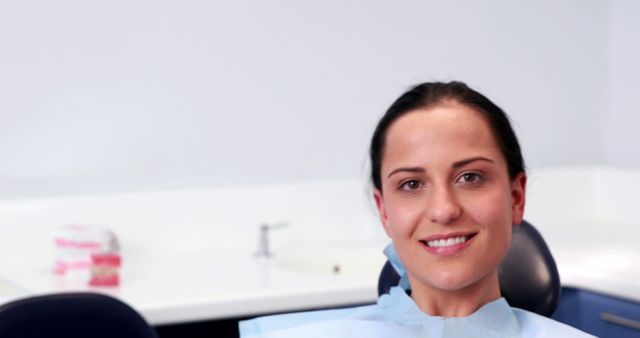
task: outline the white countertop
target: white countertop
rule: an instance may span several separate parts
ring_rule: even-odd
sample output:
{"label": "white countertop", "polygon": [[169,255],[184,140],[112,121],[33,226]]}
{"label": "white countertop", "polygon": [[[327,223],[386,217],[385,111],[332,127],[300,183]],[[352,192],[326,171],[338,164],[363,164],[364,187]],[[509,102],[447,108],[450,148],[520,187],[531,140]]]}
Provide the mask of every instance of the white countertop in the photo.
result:
{"label": "white countertop", "polygon": [[[4,283],[0,283],[0,303],[28,295],[67,291],[87,291],[101,292],[120,298],[134,307],[152,324],[163,324],[233,317],[242,317],[260,314],[374,302],[377,297],[377,271],[361,269],[355,272],[344,271],[337,274],[327,271],[302,271],[285,267],[279,258],[255,258],[251,252],[212,251],[195,254],[158,257],[144,262],[136,261],[125,261],[121,273],[121,285],[113,288],[84,286],[84,284],[52,273],[50,266],[26,262],[18,267],[3,267]],[[382,266],[384,259],[381,250],[376,260]],[[364,252],[370,252],[371,248],[367,248]]]}
{"label": "white countertop", "polygon": [[592,222],[582,221],[583,227],[555,225],[551,224],[545,229],[541,229],[558,265],[562,285],[582,288],[634,301],[640,302],[640,261],[640,248],[635,243],[636,239],[633,234],[637,232],[637,224],[630,224]]}

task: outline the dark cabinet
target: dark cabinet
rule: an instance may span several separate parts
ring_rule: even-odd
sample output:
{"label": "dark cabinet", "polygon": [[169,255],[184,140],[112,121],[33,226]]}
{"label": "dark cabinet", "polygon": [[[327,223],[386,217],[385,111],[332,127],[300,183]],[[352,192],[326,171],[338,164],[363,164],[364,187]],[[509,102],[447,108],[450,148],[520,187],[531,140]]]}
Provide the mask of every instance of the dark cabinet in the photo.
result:
{"label": "dark cabinet", "polygon": [[640,303],[585,290],[574,288],[563,288],[560,303],[552,317],[557,320],[599,337],[606,338],[640,338]]}

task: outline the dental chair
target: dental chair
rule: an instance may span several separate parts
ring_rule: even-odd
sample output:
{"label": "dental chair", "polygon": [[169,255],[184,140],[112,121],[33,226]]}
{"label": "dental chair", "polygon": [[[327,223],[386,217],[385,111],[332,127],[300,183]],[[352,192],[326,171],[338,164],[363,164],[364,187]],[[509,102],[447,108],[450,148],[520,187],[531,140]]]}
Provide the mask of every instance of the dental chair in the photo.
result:
{"label": "dental chair", "polygon": [[[500,290],[502,295],[512,307],[516,307],[550,317],[558,305],[561,287],[558,270],[554,259],[546,243],[540,234],[530,223],[523,221],[523,223],[513,227],[511,246],[506,257],[499,267]],[[383,267],[378,282],[378,295],[388,293],[391,287],[398,285],[400,277],[388,260]]]}
{"label": "dental chair", "polygon": [[17,300],[0,306],[0,338],[45,338],[53,337],[76,338],[84,337],[101,338],[127,337],[144,338],[157,338],[155,331],[151,328],[141,315],[128,305],[123,302],[112,297],[96,293],[81,292],[77,293],[63,293],[35,296]]}

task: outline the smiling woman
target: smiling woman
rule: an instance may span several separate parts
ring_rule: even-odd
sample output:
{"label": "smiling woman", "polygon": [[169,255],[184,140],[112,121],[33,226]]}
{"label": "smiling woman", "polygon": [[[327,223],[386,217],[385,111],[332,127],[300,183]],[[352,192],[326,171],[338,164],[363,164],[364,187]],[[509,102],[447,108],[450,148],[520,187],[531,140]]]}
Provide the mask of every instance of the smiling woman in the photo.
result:
{"label": "smiling woman", "polygon": [[400,258],[407,268],[409,281],[412,287],[412,297],[423,311],[432,315],[455,317],[468,315],[489,301],[499,298],[499,288],[496,268],[507,253],[511,234],[511,226],[522,221],[526,175],[521,171],[510,178],[505,159],[482,113],[450,98],[443,98],[441,103],[412,110],[396,120],[386,132],[383,159],[380,167],[381,185],[375,189],[375,198],[385,230],[394,243]]}
{"label": "smiling woman", "polygon": [[379,123],[374,133],[370,149],[374,197],[382,224],[392,243],[385,251],[394,265],[403,265],[401,282],[374,305],[337,310],[321,311],[266,317],[240,323],[240,329],[243,337],[502,337],[585,337],[589,335],[539,315],[512,307],[501,297],[497,268],[507,253],[511,239],[512,227],[522,222],[525,203],[526,179],[523,160],[517,139],[504,112],[484,96],[460,82],[426,83],[414,87],[394,102]]}

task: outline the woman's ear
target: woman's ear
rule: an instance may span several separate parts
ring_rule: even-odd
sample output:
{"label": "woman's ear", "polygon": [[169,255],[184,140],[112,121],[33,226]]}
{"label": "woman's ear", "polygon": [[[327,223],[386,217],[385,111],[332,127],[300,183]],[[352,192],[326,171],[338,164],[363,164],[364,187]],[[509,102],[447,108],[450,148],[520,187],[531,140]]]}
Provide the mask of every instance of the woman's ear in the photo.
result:
{"label": "woman's ear", "polygon": [[379,215],[381,221],[383,225],[383,228],[389,237],[388,220],[387,214],[384,202],[384,198],[380,189],[375,189],[374,192],[374,197],[376,205]]}
{"label": "woman's ear", "polygon": [[518,224],[522,223],[523,219],[526,197],[526,186],[527,178],[525,172],[519,172],[511,184],[512,206],[513,224]]}

